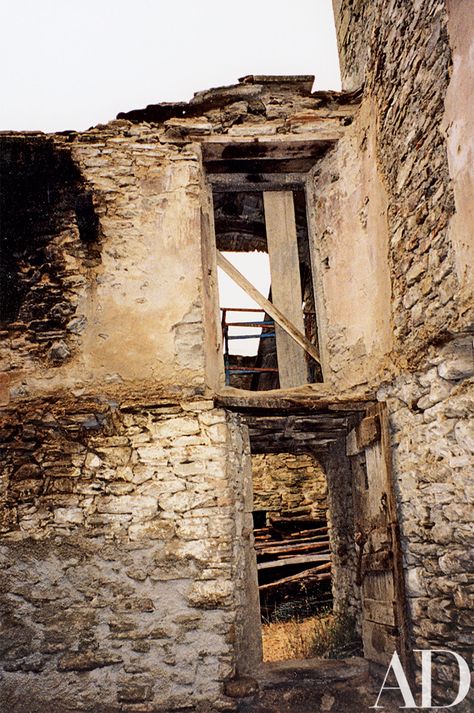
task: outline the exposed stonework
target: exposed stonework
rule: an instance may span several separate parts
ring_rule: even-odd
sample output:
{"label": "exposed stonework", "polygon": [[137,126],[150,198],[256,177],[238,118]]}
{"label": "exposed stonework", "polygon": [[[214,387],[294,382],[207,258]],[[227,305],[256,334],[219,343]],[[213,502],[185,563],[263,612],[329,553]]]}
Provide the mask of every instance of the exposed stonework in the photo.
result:
{"label": "exposed stonework", "polygon": [[[4,616],[2,694],[2,706],[11,710],[30,710],[30,700],[39,709],[70,710],[70,696],[77,698],[80,710],[137,710],[165,710],[185,708],[190,700],[207,712],[222,696],[221,683],[235,671],[235,628],[250,618],[238,612],[244,605],[244,591],[251,588],[242,542],[251,537],[251,512],[245,513],[241,437],[223,411],[214,409],[210,401],[122,409],[87,403],[66,414],[45,402],[9,421],[3,433],[7,446],[6,467],[9,476],[4,493],[2,555],[3,581],[1,597]],[[247,666],[252,666],[252,652],[246,652]],[[259,646],[254,646],[254,661],[259,659]]]}
{"label": "exposed stonework", "polygon": [[[473,70],[468,48],[472,46],[474,20],[470,3],[433,0],[405,3],[400,1],[364,3],[334,1],[344,84],[351,91],[365,82],[363,103],[372,107],[366,136],[384,189],[392,293],[390,312],[393,327],[395,379],[378,391],[379,400],[387,400],[392,428],[393,454],[412,628],[412,643],[417,648],[447,648],[458,652],[472,663],[470,650],[474,637],[469,610],[472,606],[472,552],[473,540],[471,479],[474,468],[472,446],[473,341],[472,218],[464,203],[468,185],[472,195],[471,155],[473,138],[462,88]],[[440,702],[452,702],[456,668],[448,658],[436,668],[435,692]],[[369,211],[374,196],[367,194]]]}
{"label": "exposed stonework", "polygon": [[[381,1],[334,0],[345,91],[311,93],[311,78],[248,77],[234,86],[198,93],[189,104],[154,105],[83,133],[2,135],[2,283],[0,400],[2,404],[1,552],[6,576],[0,590],[6,632],[1,643],[0,701],[12,713],[48,710],[166,712],[232,710],[238,704],[224,692],[239,689],[239,680],[247,681],[260,656],[255,559],[252,549],[252,490],[248,431],[242,420],[255,414],[250,434],[255,452],[267,452],[272,436],[296,459],[313,452],[326,472],[336,606],[364,616],[358,571],[352,474],[345,439],[375,399],[387,402],[397,510],[402,539],[411,642],[417,648],[449,648],[468,657],[472,636],[472,587],[473,349],[474,300],[472,286],[472,126],[468,117],[472,8],[466,0]],[[285,392],[248,393],[225,388],[217,292],[212,193],[261,188],[306,192],[310,258],[316,306],[323,381]],[[451,702],[455,668],[448,659],[436,671],[434,690],[439,702]],[[283,425],[259,430],[258,417]],[[218,222],[228,218],[218,199]],[[380,512],[388,512],[382,492]]]}
{"label": "exposed stonework", "polygon": [[303,455],[279,454],[257,454],[252,457],[252,469],[254,501],[254,510],[264,510],[270,513],[279,514],[283,511],[307,508],[308,512],[314,515],[318,511],[326,509],[327,484],[324,473],[319,465],[311,456]]}
{"label": "exposed stonework", "polygon": [[[472,611],[474,602],[472,545],[473,539],[474,416],[472,336],[450,344],[431,358],[431,367],[428,371],[402,376],[380,392],[380,398],[387,399],[391,413],[394,446],[394,461],[402,537],[407,575],[407,592],[413,628],[413,641],[417,648],[448,649],[460,653],[467,661],[471,661],[474,630]],[[449,657],[437,668],[433,683],[440,701],[452,702],[451,686],[456,673]]]}

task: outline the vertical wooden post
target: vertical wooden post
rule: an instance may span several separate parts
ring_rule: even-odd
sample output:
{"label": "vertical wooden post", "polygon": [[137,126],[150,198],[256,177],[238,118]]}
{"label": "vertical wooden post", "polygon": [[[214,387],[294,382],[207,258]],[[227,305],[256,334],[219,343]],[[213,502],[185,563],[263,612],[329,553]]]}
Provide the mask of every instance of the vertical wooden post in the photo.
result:
{"label": "vertical wooden post", "polygon": [[[291,191],[263,192],[267,242],[270,262],[272,301],[300,332],[304,334],[304,324],[302,308],[302,298],[298,249],[293,195]],[[308,373],[305,352],[280,326],[276,324],[276,341],[280,384],[280,388],[291,388],[307,383]]]}

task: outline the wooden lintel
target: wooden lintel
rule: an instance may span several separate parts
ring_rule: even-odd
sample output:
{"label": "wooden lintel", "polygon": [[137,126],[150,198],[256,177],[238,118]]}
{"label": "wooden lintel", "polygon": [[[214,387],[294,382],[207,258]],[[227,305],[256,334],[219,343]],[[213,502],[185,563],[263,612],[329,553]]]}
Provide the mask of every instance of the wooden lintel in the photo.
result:
{"label": "wooden lintel", "polygon": [[207,176],[212,187],[215,192],[236,192],[263,191],[300,190],[304,187],[307,174],[303,173],[236,173],[230,174],[209,174]]}
{"label": "wooden lintel", "polygon": [[304,157],[319,157],[324,150],[333,146],[343,135],[343,130],[331,129],[320,127],[315,138],[315,131],[299,135],[295,138],[282,134],[275,134],[264,136],[231,137],[227,135],[210,135],[200,137],[204,162],[214,160],[238,158],[281,158]]}
{"label": "wooden lintel", "polygon": [[317,348],[299,331],[293,325],[279,309],[262,295],[232,264],[217,250],[217,265],[249,295],[268,315],[292,337],[297,344],[310,354],[314,360],[320,363],[320,358]]}
{"label": "wooden lintel", "polygon": [[368,407],[375,402],[367,398],[358,400],[351,398],[343,398],[334,394],[310,393],[305,389],[265,392],[250,392],[237,393],[234,388],[225,388],[214,396],[217,406],[245,413],[277,413],[281,411],[287,413],[329,415],[336,412],[341,416],[366,412]]}

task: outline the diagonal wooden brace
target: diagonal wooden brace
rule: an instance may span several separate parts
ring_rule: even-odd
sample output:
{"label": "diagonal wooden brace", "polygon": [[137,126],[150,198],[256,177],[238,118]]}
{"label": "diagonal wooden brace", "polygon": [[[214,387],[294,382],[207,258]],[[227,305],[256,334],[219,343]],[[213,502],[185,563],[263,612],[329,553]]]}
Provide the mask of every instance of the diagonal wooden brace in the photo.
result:
{"label": "diagonal wooden brace", "polygon": [[318,351],[314,345],[297,329],[293,325],[282,313],[279,309],[262,295],[222,254],[220,251],[217,251],[217,265],[237,284],[268,314],[273,318],[275,322],[291,336],[316,362],[320,363],[320,356]]}

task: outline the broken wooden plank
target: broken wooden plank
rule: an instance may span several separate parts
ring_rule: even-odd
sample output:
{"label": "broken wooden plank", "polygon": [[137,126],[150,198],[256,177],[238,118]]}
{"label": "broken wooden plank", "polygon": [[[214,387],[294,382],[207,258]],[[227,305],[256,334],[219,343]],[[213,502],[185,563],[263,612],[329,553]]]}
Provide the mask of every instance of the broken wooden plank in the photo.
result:
{"label": "broken wooden plank", "polygon": [[217,265],[256,301],[259,306],[263,309],[304,349],[310,354],[314,360],[320,363],[320,357],[316,347],[307,340],[305,336],[298,331],[280,310],[263,296],[218,250],[217,253]]}
{"label": "broken wooden plank", "polygon": [[311,529],[306,529],[296,532],[288,533],[288,538],[296,538],[304,536],[306,537],[311,536],[319,536],[318,533],[322,533],[321,537],[322,536],[328,532],[328,526],[325,526],[317,528]]}
{"label": "broken wooden plank", "polygon": [[323,549],[329,549],[330,545],[329,540],[325,541],[308,543],[294,544],[283,546],[275,546],[269,544],[265,547],[259,548],[257,550],[257,557],[260,557],[273,555],[277,555],[278,557],[288,555],[292,555],[296,553],[311,552]]}
{"label": "broken wooden plank", "polygon": [[281,578],[272,582],[263,584],[259,586],[260,591],[274,588],[278,588],[278,586],[283,586],[288,583],[292,583],[300,581],[317,581],[321,579],[322,581],[331,579],[331,563],[330,562],[311,568],[299,573]]}
{"label": "broken wooden plank", "polygon": [[[304,525],[311,527],[323,521],[313,517],[303,516],[285,517],[270,517],[270,521],[271,525],[295,525],[297,524],[301,526]],[[299,528],[303,530],[303,527]]]}
{"label": "broken wooden plank", "polygon": [[313,554],[309,555],[299,555],[275,561],[265,562],[257,564],[257,570],[277,568],[277,567],[301,564],[320,561],[325,562],[331,561],[331,557],[330,554]]}

